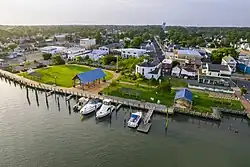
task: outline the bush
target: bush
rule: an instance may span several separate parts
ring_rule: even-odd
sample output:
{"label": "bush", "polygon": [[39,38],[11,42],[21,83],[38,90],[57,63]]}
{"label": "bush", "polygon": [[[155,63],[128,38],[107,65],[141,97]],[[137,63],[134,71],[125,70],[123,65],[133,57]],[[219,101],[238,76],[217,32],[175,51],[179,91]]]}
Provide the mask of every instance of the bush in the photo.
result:
{"label": "bush", "polygon": [[51,59],[52,55],[53,54],[45,53],[41,56],[43,56],[44,60],[48,60]]}
{"label": "bush", "polygon": [[112,81],[110,85],[110,86],[114,87],[118,84],[117,83],[116,81]]}
{"label": "bush", "polygon": [[62,58],[60,55],[56,55],[52,57],[52,60],[53,64],[57,65],[61,65],[65,64],[65,60],[63,59]]}

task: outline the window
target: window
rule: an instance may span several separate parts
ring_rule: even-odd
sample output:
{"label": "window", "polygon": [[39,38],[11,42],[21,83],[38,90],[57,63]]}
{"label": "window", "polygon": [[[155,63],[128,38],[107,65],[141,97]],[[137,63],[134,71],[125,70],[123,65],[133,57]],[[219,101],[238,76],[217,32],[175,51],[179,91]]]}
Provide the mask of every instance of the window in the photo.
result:
{"label": "window", "polygon": [[136,52],[133,53],[136,55]]}
{"label": "window", "polygon": [[130,52],[127,53],[130,54]]}
{"label": "window", "polygon": [[142,70],[142,75],[144,75],[144,67]]}
{"label": "window", "polygon": [[125,51],[122,52],[125,53]]}
{"label": "window", "polygon": [[149,70],[152,72],[152,69]]}

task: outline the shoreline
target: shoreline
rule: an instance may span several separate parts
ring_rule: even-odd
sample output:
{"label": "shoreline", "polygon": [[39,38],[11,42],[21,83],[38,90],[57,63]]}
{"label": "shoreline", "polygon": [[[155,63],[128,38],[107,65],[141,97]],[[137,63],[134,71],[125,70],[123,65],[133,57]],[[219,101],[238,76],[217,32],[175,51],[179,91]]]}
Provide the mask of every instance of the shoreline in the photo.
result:
{"label": "shoreline", "polygon": [[[168,109],[171,108],[164,105],[154,103],[138,101],[138,100],[129,99],[113,96],[95,94],[87,91],[83,91],[78,89],[67,88],[58,86],[54,86],[37,82],[12,73],[4,70],[0,69],[0,77],[14,82],[14,84],[18,84],[21,86],[23,86],[47,92],[52,91],[55,93],[61,94],[66,96],[71,95],[81,97],[93,98],[97,98],[102,99],[109,98],[115,103],[138,108],[146,110],[153,109],[154,107],[155,112],[159,113],[160,114],[167,114]],[[169,114],[174,116],[174,112],[178,113],[179,114],[187,115],[197,117],[208,119],[216,121],[220,121],[222,117],[215,116],[214,117],[212,113],[205,113],[192,111],[188,112],[182,111],[175,111],[172,113],[168,113]],[[219,112],[222,113],[227,113],[227,114],[244,116],[248,119],[248,112],[244,111],[237,111],[231,110],[223,111],[226,109],[218,108]]]}

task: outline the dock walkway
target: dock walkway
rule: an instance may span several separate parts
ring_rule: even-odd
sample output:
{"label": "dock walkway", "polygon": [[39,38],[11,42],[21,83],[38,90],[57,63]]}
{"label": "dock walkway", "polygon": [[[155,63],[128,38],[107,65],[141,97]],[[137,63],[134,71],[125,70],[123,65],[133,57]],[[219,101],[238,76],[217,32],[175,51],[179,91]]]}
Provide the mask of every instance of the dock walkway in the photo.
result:
{"label": "dock walkway", "polygon": [[137,129],[137,131],[145,133],[148,133],[152,124],[151,124],[150,120],[153,114],[154,110],[155,109],[149,109],[144,118],[143,119],[143,120]]}

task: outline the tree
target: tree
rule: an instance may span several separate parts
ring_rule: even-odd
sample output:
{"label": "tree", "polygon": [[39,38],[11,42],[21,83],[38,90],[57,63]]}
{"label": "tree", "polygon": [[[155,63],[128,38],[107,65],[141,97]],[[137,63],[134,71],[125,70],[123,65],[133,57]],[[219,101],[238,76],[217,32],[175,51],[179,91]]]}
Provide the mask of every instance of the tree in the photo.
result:
{"label": "tree", "polygon": [[59,65],[65,64],[65,61],[60,55],[56,55],[52,57],[52,61],[54,63],[52,64]]}
{"label": "tree", "polygon": [[11,50],[15,50],[13,49],[17,48],[17,44],[11,44],[8,46]]}
{"label": "tree", "polygon": [[136,37],[132,40],[131,45],[131,47],[138,48],[139,48],[142,42],[143,42],[141,37]]}
{"label": "tree", "polygon": [[76,59],[77,62],[83,62],[84,60],[81,56],[77,56]]}
{"label": "tree", "polygon": [[112,63],[112,62],[116,63],[117,59],[115,56],[111,55],[107,55],[103,57],[102,62],[104,65],[108,65]]}
{"label": "tree", "polygon": [[220,64],[223,57],[226,56],[231,56],[236,59],[238,58],[239,53],[233,48],[220,48],[217,50],[212,51],[211,59],[213,63],[216,63]]}
{"label": "tree", "polygon": [[98,31],[95,35],[96,43],[99,44],[102,42],[102,37],[100,32]]}
{"label": "tree", "polygon": [[164,93],[165,92],[170,94],[171,92],[172,86],[170,82],[171,81],[169,81],[162,83],[159,87],[159,91]]}
{"label": "tree", "polygon": [[43,53],[43,55],[42,55],[44,60],[48,60],[51,59],[52,55],[53,54],[47,53]]}
{"label": "tree", "polygon": [[248,90],[247,89],[246,87],[242,87],[241,89],[240,87],[241,92],[241,96],[242,95],[246,94]]}
{"label": "tree", "polygon": [[181,64],[177,61],[173,61],[172,63],[172,67],[174,67],[178,65],[179,65]]}

